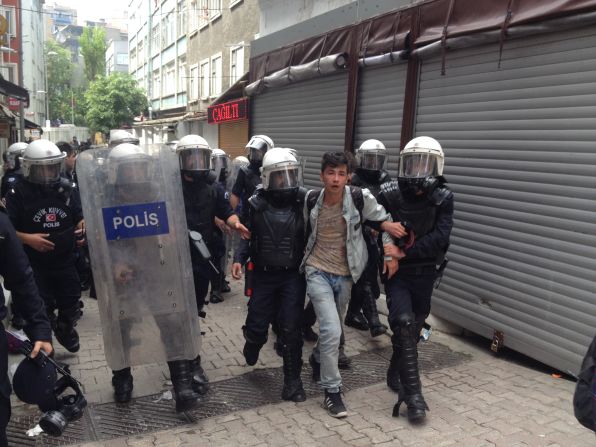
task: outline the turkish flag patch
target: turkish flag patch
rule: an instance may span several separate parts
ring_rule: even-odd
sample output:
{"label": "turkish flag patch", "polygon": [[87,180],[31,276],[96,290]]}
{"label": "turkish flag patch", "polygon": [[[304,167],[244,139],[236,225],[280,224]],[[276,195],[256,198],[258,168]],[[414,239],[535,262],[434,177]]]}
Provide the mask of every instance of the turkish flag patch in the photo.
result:
{"label": "turkish flag patch", "polygon": [[56,222],[56,214],[54,213],[48,213],[50,214],[46,214],[46,222]]}

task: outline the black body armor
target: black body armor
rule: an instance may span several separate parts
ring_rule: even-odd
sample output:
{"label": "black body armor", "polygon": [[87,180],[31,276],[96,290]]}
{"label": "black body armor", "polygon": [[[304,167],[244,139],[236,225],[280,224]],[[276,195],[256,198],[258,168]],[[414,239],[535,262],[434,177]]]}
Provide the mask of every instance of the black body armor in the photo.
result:
{"label": "black body armor", "polygon": [[284,269],[298,269],[304,254],[305,242],[305,228],[303,214],[303,207],[305,191],[301,189],[297,194],[296,199],[284,207],[274,207],[267,199],[266,191],[259,190],[249,199],[251,222],[251,231],[250,256],[256,268],[270,267]]}
{"label": "black body armor", "polygon": [[[199,232],[208,244],[213,239],[214,227],[214,220],[216,200],[217,195],[214,184],[209,182],[189,182],[183,179],[183,192],[186,218],[188,229]],[[194,261],[194,250],[190,250]]]}
{"label": "black body armor", "polygon": [[390,175],[386,170],[374,171],[366,170],[358,168],[352,176],[351,183],[352,185],[368,189],[372,193],[375,198],[378,198],[381,189],[381,185],[391,181]]}

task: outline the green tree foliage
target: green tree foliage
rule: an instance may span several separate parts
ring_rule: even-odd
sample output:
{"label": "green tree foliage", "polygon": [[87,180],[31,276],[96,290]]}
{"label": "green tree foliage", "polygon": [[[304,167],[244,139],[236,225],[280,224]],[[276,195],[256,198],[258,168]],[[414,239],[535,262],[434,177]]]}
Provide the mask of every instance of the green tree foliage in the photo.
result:
{"label": "green tree foliage", "polygon": [[110,129],[120,128],[125,125],[132,124],[134,117],[139,115],[148,107],[145,91],[138,87],[137,82],[127,73],[114,72],[107,77],[99,77],[91,83],[85,95],[86,121],[93,132],[99,131],[108,134]]}
{"label": "green tree foliage", "polygon": [[100,27],[88,27],[84,29],[79,41],[82,55],[84,59],[84,67],[85,75],[89,82],[94,81],[98,75],[100,76],[105,74],[105,55],[107,47],[105,40],[105,30]]}
{"label": "green tree foliage", "polygon": [[60,119],[66,119],[71,116],[71,108],[72,94],[71,81],[73,70],[73,65],[71,61],[71,53],[52,40],[48,40],[45,45],[45,56],[47,68],[47,98],[49,101],[49,112],[51,120]]}

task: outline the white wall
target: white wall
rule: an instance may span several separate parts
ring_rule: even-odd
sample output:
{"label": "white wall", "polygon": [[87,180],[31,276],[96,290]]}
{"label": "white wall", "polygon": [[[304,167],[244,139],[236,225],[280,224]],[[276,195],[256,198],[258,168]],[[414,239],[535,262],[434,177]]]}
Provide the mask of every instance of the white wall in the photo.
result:
{"label": "white wall", "polygon": [[89,129],[85,127],[67,127],[61,128],[55,127],[49,128],[43,127],[43,133],[40,138],[49,140],[53,142],[63,141],[70,142],[75,135],[80,143],[85,141],[91,137]]}

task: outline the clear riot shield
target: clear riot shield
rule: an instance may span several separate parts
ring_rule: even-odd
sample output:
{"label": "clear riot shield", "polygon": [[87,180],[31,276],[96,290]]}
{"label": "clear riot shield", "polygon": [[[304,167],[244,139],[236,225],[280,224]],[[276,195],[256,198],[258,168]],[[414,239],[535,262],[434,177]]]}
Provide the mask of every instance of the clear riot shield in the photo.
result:
{"label": "clear riot shield", "polygon": [[[107,363],[114,370],[136,365],[195,358],[200,352],[200,333],[190,257],[189,243],[177,156],[166,145],[136,146],[125,144],[112,149],[98,149],[81,153],[77,161],[77,170],[93,270],[96,285]],[[123,147],[128,150],[115,153]]]}

